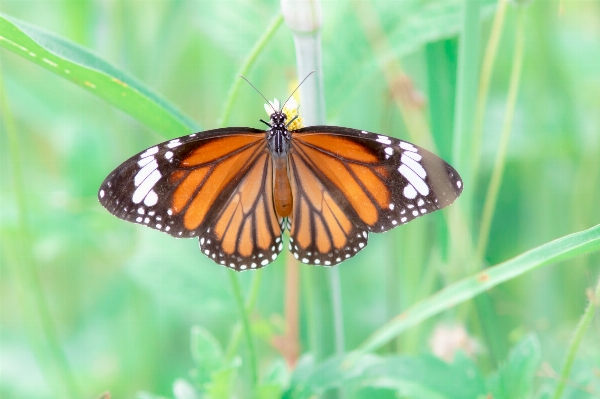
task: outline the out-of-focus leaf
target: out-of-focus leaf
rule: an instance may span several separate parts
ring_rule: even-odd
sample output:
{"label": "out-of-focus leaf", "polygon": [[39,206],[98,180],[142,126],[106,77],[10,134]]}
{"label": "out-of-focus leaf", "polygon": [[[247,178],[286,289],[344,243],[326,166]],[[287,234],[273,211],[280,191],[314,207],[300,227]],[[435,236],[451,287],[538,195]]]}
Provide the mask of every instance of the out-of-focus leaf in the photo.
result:
{"label": "out-of-focus leaf", "polygon": [[459,353],[453,363],[449,364],[435,357],[428,355],[416,357],[395,356],[383,359],[380,363],[368,369],[361,378],[361,385],[393,389],[401,396],[426,399],[436,397],[452,399],[475,398],[486,393],[485,389],[484,380],[475,366],[467,357]]}
{"label": "out-of-focus leaf", "polygon": [[370,367],[378,363],[382,360],[375,355],[365,354],[361,354],[354,356],[351,353],[350,356],[335,357],[327,360],[319,364],[315,364],[314,359],[310,357],[306,357],[302,358],[292,376],[291,384],[290,388],[285,397],[297,399],[311,397],[315,395],[319,395],[329,389],[341,386],[360,376]]}
{"label": "out-of-focus leaf", "polygon": [[277,399],[281,398],[282,392],[283,391],[282,387],[277,384],[271,383],[273,384],[262,384],[258,385],[257,390],[257,399]]}
{"label": "out-of-focus leaf", "polygon": [[205,389],[206,397],[212,399],[230,399],[232,395],[233,386],[232,382],[241,363],[238,357],[231,364],[230,366],[223,368],[214,372],[211,377],[211,382],[205,385]]}
{"label": "out-of-focus leaf", "polygon": [[497,372],[489,378],[488,383],[489,390],[495,399],[501,399],[524,398],[533,397],[533,381],[541,360],[541,354],[540,343],[535,335],[528,335],[515,346],[510,352],[506,361],[502,364]]}
{"label": "out-of-focus leaf", "polygon": [[[464,356],[458,356],[454,363],[448,364],[439,359],[429,355],[415,357],[401,356],[382,357],[352,353],[346,356],[333,358],[313,367],[312,371],[300,370],[301,377],[294,376],[289,394],[290,398],[308,398],[314,395],[319,395],[329,389],[339,387],[351,387],[357,389],[369,387],[395,391],[397,395],[420,399],[451,399],[474,398],[485,393],[485,382],[472,362]],[[311,365],[307,364],[302,367],[307,368]]]}
{"label": "out-of-focus leaf", "polygon": [[211,374],[222,367],[224,362],[223,351],[218,342],[212,334],[203,328],[198,326],[194,326],[191,331],[191,353],[196,366],[196,380],[198,384],[203,384],[209,382],[211,378]]}
{"label": "out-of-focus leaf", "polygon": [[177,110],[173,105],[140,82],[87,50],[74,43],[7,15],[0,14],[0,45],[84,88],[134,117],[167,138],[185,135],[198,130],[197,124]]}

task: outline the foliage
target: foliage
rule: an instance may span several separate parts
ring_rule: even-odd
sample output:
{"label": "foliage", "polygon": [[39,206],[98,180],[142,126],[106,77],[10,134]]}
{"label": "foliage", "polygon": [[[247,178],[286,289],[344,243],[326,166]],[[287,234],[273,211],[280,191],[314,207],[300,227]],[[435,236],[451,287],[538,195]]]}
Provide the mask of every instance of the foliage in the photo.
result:
{"label": "foliage", "polygon": [[[323,320],[314,298],[332,298],[310,283],[328,273],[310,274],[306,265],[300,268],[299,357],[294,368],[288,367],[289,353],[273,343],[290,337],[284,314],[290,299],[283,256],[261,272],[236,275],[239,291],[227,273],[200,254],[195,240],[178,240],[122,222],[103,211],[95,196],[102,179],[125,158],[161,140],[216,127],[225,113],[231,126],[255,126],[264,113],[260,97],[236,78],[240,69],[269,98],[286,96],[294,85],[295,53],[291,31],[278,19],[279,3],[273,0],[107,2],[62,0],[37,4],[6,0],[0,15],[0,176],[4,189],[0,191],[0,398],[96,397],[107,391],[117,398],[308,398],[316,395],[352,398],[551,398],[560,378],[565,378],[564,398],[592,398],[600,396],[598,318],[591,319],[599,297],[591,291],[599,275],[600,217],[600,99],[598,18],[600,9],[594,2],[544,1],[524,6],[491,1],[428,0],[323,2],[322,38],[324,91],[328,123],[370,130],[428,145],[454,164],[473,169],[463,195],[452,208],[383,235],[372,235],[367,249],[337,268],[341,277],[340,304],[334,304],[342,320]],[[492,57],[489,88],[475,98],[482,82],[460,63],[459,54],[479,60],[489,56],[494,38],[498,39],[497,57]],[[343,335],[344,351],[321,360],[314,354],[336,327]],[[455,128],[478,116],[470,103],[483,108],[480,138],[476,127],[461,129],[458,152]],[[489,235],[481,222],[484,203],[492,209]],[[518,38],[523,39],[523,68],[514,68]],[[479,32],[480,43],[458,40],[460,31]],[[489,180],[498,172],[502,182],[490,202]],[[441,342],[454,356],[443,361],[434,349]],[[445,326],[457,326],[465,332],[457,342]],[[509,139],[506,155],[495,161],[502,139]],[[241,328],[240,310],[251,324],[248,332]],[[506,13],[496,32],[491,18]],[[575,328],[589,299],[585,322]],[[481,229],[489,239],[479,249]],[[510,81],[516,96],[511,104]],[[247,335],[255,345],[248,351]]]}

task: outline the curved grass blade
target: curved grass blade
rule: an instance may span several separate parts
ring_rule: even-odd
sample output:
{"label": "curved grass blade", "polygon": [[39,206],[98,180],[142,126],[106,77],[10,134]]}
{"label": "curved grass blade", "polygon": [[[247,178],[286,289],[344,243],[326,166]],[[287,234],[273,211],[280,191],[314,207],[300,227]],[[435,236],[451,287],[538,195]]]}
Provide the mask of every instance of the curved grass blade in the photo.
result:
{"label": "curved grass blade", "polygon": [[468,300],[489,289],[541,266],[568,259],[595,251],[600,250],[600,224],[589,229],[568,235],[542,245],[505,262],[487,269],[444,288],[435,294],[414,305],[392,319],[375,332],[356,349],[361,352],[368,352],[373,351],[385,344],[406,330],[429,318]]}
{"label": "curved grass blade", "polygon": [[7,15],[0,14],[0,46],[5,48],[51,71],[91,92],[132,116],[167,138],[185,135],[200,129],[194,121],[177,110],[176,107],[132,77],[85,49],[74,43]]}

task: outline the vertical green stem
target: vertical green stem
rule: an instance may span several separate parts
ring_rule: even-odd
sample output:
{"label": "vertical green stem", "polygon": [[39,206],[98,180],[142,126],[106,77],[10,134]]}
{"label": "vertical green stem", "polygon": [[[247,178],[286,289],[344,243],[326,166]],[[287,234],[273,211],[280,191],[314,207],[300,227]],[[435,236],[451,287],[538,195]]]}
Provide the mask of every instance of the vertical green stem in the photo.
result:
{"label": "vertical green stem", "polygon": [[474,177],[476,176],[480,158],[480,150],[483,132],[483,124],[488,94],[491,78],[504,23],[507,4],[508,0],[499,0],[493,22],[489,38],[486,47],[482,65],[481,77],[479,85],[475,115],[473,134],[472,156]]}
{"label": "vertical green stem", "polygon": [[[474,116],[474,112],[477,100],[477,87],[479,72],[480,4],[479,0],[464,1],[463,12],[463,26],[459,41],[459,51],[457,84],[455,118],[454,122],[453,163],[461,174],[465,187],[473,187],[473,176],[471,154],[471,148]],[[465,193],[461,199],[468,219],[471,219],[471,194]]]}
{"label": "vertical green stem", "polygon": [[563,393],[567,381],[581,341],[593,318],[595,310],[600,306],[600,279],[599,279],[595,289],[591,296],[590,301],[580,320],[578,325],[574,332],[568,348],[564,364],[560,374],[559,380],[552,399],[560,399]]}
{"label": "vertical green stem", "polygon": [[503,124],[499,146],[484,205],[477,249],[477,259],[482,259],[485,254],[489,237],[489,232],[504,169],[504,165],[513,121],[521,75],[524,51],[524,16],[523,7],[519,7],[517,18],[517,22],[515,42],[515,47],[506,108],[506,112]]}
{"label": "vertical green stem", "polygon": [[28,221],[28,215],[23,176],[21,168],[19,142],[12,115],[9,110],[9,106],[0,73],[0,107],[2,115],[2,125],[7,134],[10,157],[18,217],[18,225],[16,242],[21,244],[15,248],[11,248],[11,252],[15,253],[13,271],[18,280],[24,313],[24,318],[28,325],[28,334],[38,360],[46,375],[49,385],[55,389],[57,398],[66,396],[73,399],[81,397],[80,391],[70,367],[66,356],[61,347],[59,337],[46,299],[43,293],[43,288],[35,261],[32,255],[31,238]]}
{"label": "vertical green stem", "polygon": [[[260,269],[254,272],[253,277],[248,295],[247,295],[244,308],[246,313],[250,314],[255,305],[257,299],[263,271],[264,270]],[[237,323],[233,330],[230,340],[225,352],[226,359],[230,360],[234,357],[238,349],[242,333],[241,323]]]}
{"label": "vertical green stem", "polygon": [[251,384],[250,389],[251,393],[251,397],[255,397],[258,380],[257,362],[253,338],[248,313],[245,306],[238,279],[237,272],[231,270],[226,273],[230,276],[230,281],[234,296],[239,309],[242,322],[243,331],[245,336],[248,352],[248,359],[251,376]]}

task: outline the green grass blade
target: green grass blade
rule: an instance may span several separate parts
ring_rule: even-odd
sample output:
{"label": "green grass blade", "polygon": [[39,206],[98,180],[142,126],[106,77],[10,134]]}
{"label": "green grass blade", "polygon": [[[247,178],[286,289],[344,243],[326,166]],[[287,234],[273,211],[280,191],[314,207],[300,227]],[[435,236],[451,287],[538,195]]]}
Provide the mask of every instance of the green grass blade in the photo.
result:
{"label": "green grass blade", "polygon": [[576,355],[584,335],[593,319],[596,308],[600,307],[600,279],[599,279],[594,291],[590,296],[590,300],[586,309],[583,314],[577,327],[575,330],[568,348],[566,358],[560,374],[560,378],[552,398],[557,399],[561,398],[571,371]]}
{"label": "green grass blade", "polygon": [[373,334],[356,349],[360,351],[373,351],[385,344],[406,330],[433,316],[475,297],[489,289],[523,274],[538,267],[559,261],[569,259],[579,255],[586,254],[600,249],[600,224],[589,229],[568,235],[545,244],[522,254],[512,259],[450,285],[435,294],[411,307],[388,322]]}
{"label": "green grass blade", "polygon": [[132,77],[80,46],[74,43],[7,15],[0,14],[0,46],[5,48],[49,70],[89,91],[132,116],[167,138],[189,134],[190,132],[199,130],[198,125],[192,120],[178,111],[176,107]]}

